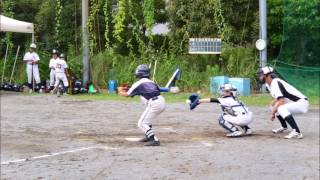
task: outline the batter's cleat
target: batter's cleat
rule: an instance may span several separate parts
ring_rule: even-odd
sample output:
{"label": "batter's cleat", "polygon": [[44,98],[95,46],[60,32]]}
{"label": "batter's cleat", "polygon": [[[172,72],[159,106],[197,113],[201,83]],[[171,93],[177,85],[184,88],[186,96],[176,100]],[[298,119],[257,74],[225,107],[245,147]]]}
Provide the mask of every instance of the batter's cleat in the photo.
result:
{"label": "batter's cleat", "polygon": [[242,131],[235,131],[231,133],[229,133],[225,136],[230,137],[240,137],[244,134],[243,133]]}
{"label": "batter's cleat", "polygon": [[271,131],[275,134],[276,134],[284,132],[286,129],[287,131],[287,128],[281,127],[280,128],[274,129]]}
{"label": "batter's cleat", "polygon": [[147,142],[151,141],[151,139],[145,136],[145,137],[140,139],[138,142]]}
{"label": "batter's cleat", "polygon": [[59,96],[60,98],[61,94],[58,90],[57,95],[58,98]]}
{"label": "batter's cleat", "polygon": [[299,133],[295,131],[297,130],[293,129],[288,135],[283,138],[288,139],[292,139],[293,138],[302,139],[303,137],[302,133]]}
{"label": "batter's cleat", "polygon": [[143,146],[160,146],[160,141],[152,140],[148,142]]}

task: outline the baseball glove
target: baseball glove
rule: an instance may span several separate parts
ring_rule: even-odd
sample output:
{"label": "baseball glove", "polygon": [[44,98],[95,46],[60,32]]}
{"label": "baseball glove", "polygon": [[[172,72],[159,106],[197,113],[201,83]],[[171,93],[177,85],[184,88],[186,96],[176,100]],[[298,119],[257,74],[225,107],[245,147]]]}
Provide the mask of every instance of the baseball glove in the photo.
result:
{"label": "baseball glove", "polygon": [[192,110],[197,107],[200,103],[199,100],[200,100],[200,96],[197,94],[194,94],[190,95],[188,99],[189,101],[190,110]]}

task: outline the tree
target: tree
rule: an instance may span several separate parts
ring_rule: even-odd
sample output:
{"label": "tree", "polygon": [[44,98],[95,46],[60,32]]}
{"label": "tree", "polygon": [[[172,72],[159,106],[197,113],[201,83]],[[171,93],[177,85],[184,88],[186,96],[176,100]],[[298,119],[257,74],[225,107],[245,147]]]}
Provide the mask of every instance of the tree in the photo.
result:
{"label": "tree", "polygon": [[320,5],[319,1],[315,0],[293,0],[285,3],[284,8],[284,17],[283,21],[284,27],[284,31],[283,48],[281,52],[282,54],[283,52],[282,59],[283,60],[290,63],[294,63],[302,65],[308,65],[312,66],[316,65],[320,65],[319,61],[320,51],[320,10],[319,12]]}

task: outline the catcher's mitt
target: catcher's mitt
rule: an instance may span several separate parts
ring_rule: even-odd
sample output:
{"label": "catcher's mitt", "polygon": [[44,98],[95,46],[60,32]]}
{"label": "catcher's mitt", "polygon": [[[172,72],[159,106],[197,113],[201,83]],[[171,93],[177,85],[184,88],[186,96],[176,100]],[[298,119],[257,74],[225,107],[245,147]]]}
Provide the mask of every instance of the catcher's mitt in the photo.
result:
{"label": "catcher's mitt", "polygon": [[188,100],[190,108],[190,110],[192,110],[197,107],[200,103],[199,100],[200,100],[200,96],[197,94],[193,94],[189,96]]}

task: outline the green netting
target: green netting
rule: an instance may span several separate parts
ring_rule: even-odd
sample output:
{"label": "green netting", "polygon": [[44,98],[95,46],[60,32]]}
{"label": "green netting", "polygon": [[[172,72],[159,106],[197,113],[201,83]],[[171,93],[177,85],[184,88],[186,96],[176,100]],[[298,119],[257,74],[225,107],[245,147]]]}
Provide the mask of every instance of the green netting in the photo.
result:
{"label": "green netting", "polygon": [[276,69],[277,71],[281,76],[283,78],[289,83],[293,85],[298,89],[302,91],[305,94],[309,96],[319,96],[319,84],[320,78],[319,80],[320,73],[320,69],[305,67],[298,67],[286,64],[280,63],[278,63]]}
{"label": "green netting", "polygon": [[280,76],[306,94],[310,96],[319,96],[320,70],[320,4],[319,0],[283,0],[283,33],[281,49],[278,57],[275,62],[275,67]]}

